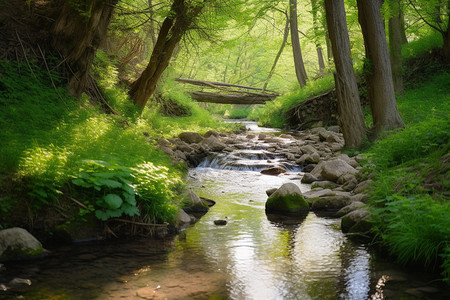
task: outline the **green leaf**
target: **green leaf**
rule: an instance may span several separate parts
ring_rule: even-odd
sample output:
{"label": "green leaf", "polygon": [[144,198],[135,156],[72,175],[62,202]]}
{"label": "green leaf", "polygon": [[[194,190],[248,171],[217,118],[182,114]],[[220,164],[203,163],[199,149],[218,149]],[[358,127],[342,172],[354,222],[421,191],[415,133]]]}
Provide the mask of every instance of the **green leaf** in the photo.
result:
{"label": "green leaf", "polygon": [[115,194],[108,194],[102,198],[104,199],[104,200],[108,207],[112,209],[117,209],[121,206],[123,202],[121,197],[119,195]]}
{"label": "green leaf", "polygon": [[129,216],[141,215],[137,207],[132,205],[130,205],[126,203],[124,203],[121,208],[123,212],[124,213]]}
{"label": "green leaf", "polygon": [[135,194],[130,194],[124,191],[122,194],[123,194],[123,197],[125,202],[134,206],[136,205],[136,203]]}
{"label": "green leaf", "polygon": [[96,184],[101,185],[107,186],[109,188],[120,188],[122,187],[122,183],[115,180],[109,179],[107,179],[99,178]]}
{"label": "green leaf", "polygon": [[86,182],[82,179],[78,178],[80,179],[74,179],[73,178],[72,183],[78,186],[85,187],[83,188],[88,188],[92,187],[92,184]]}
{"label": "green leaf", "polygon": [[122,188],[124,191],[125,192],[131,195],[134,195],[135,193],[135,189],[131,186],[128,184],[124,183],[123,185],[122,183]]}
{"label": "green leaf", "polygon": [[109,217],[109,215],[105,212],[101,210],[96,210],[95,212],[95,216],[99,219],[103,221],[106,221]]}

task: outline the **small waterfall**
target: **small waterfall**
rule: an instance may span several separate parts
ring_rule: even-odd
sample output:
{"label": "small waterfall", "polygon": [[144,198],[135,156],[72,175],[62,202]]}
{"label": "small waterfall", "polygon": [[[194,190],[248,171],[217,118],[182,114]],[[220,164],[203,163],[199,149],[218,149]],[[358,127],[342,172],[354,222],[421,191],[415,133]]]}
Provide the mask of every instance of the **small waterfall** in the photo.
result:
{"label": "small waterfall", "polygon": [[252,150],[239,150],[229,153],[224,153],[214,154],[207,157],[199,164],[197,168],[208,168],[224,170],[251,171],[257,171],[257,172],[270,167],[282,167],[288,171],[293,172],[297,172],[301,170],[300,167],[291,162],[287,161],[284,157],[275,155],[276,154],[263,150],[250,149]]}

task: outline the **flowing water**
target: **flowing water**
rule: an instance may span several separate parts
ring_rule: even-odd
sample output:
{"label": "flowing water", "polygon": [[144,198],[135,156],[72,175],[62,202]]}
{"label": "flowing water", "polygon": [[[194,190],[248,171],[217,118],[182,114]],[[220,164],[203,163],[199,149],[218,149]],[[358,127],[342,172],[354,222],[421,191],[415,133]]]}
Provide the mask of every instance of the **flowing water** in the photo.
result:
{"label": "flowing water", "polygon": [[[0,299],[233,299],[385,299],[449,299],[449,292],[435,287],[429,276],[418,271],[404,270],[395,265],[375,258],[365,245],[350,241],[340,230],[340,219],[310,213],[302,218],[285,220],[281,223],[269,220],[265,213],[266,189],[279,187],[286,182],[295,182],[304,193],[310,186],[300,184],[299,168],[284,163],[282,159],[262,149],[246,149],[227,155],[220,155],[206,159],[199,167],[191,170],[186,181],[199,195],[216,200],[216,205],[194,225],[188,228],[175,237],[164,240],[148,240],[144,239],[110,242],[82,243],[54,249],[48,257],[36,261],[5,263],[0,269]],[[288,172],[279,176],[262,175],[258,171],[268,166],[284,164]],[[214,221],[219,219],[228,221],[225,226],[216,226]],[[14,277],[16,282],[8,283]]]}

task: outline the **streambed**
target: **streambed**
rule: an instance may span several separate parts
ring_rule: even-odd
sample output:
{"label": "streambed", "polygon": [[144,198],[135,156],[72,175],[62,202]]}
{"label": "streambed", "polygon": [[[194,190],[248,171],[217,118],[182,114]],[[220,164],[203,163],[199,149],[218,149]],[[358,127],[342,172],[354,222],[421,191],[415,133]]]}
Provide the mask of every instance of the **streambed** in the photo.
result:
{"label": "streambed", "polygon": [[[310,186],[300,184],[300,169],[291,165],[284,165],[289,171],[278,176],[263,175],[258,173],[263,167],[280,164],[280,159],[261,149],[243,149],[234,153],[208,158],[198,167],[189,171],[187,182],[200,195],[214,200],[218,203],[195,224],[173,238],[162,240],[107,241],[72,245],[53,249],[51,255],[41,260],[5,264],[0,270],[0,283],[8,282],[13,278],[27,279],[31,285],[21,283],[5,291],[0,290],[0,299],[13,299],[19,297],[26,299],[372,299],[448,299],[450,293],[435,286],[431,276],[419,271],[403,269],[396,265],[379,259],[367,249],[366,245],[352,242],[340,230],[340,219],[309,213],[304,219],[292,220],[283,224],[269,221],[265,213],[264,205],[267,198],[265,191],[270,188],[277,188],[286,182],[295,182],[304,193]],[[214,226],[214,220],[227,220],[226,226]],[[263,131],[253,123],[248,123],[248,127]]]}

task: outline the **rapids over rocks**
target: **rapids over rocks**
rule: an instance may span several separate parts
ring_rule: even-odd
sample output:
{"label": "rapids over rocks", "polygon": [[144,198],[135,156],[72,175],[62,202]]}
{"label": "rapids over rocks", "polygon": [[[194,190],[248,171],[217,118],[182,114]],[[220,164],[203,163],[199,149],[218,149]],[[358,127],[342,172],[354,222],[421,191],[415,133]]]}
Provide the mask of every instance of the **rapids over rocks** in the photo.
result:
{"label": "rapids over rocks", "polygon": [[[53,249],[50,255],[44,259],[0,264],[0,299],[20,298],[25,299],[385,299],[443,299],[449,294],[432,286],[431,279],[419,271],[407,270],[377,258],[367,249],[366,245],[349,240],[340,230],[340,219],[313,212],[302,218],[282,223],[269,221],[265,212],[266,190],[280,187],[283,183],[290,182],[296,183],[304,194],[310,189],[310,185],[299,183],[302,176],[301,168],[258,139],[256,134],[251,143],[241,149],[230,152],[224,152],[207,157],[195,168],[190,169],[186,183],[200,196],[216,200],[216,205],[194,225],[187,228],[175,237],[158,240],[107,241],[92,243],[82,243]],[[287,171],[277,176],[263,175],[259,171],[272,166],[281,166]],[[226,225],[219,226],[214,223],[218,220],[226,220]],[[264,132],[252,122],[246,126]]]}

